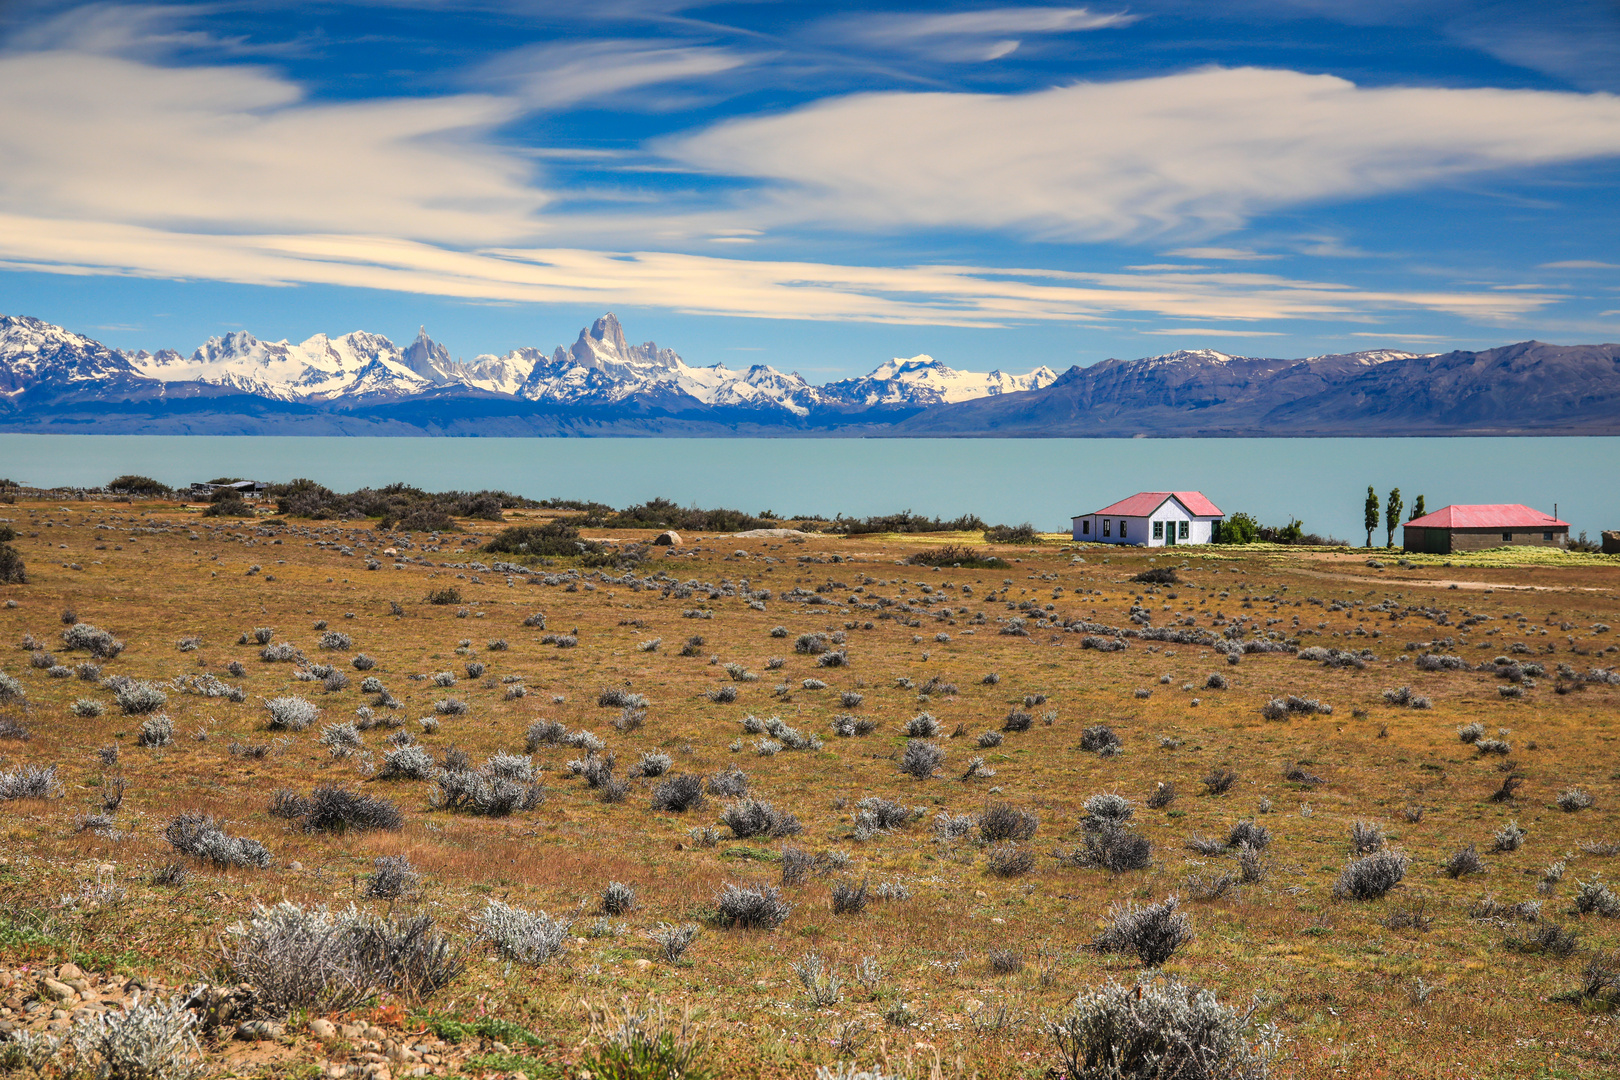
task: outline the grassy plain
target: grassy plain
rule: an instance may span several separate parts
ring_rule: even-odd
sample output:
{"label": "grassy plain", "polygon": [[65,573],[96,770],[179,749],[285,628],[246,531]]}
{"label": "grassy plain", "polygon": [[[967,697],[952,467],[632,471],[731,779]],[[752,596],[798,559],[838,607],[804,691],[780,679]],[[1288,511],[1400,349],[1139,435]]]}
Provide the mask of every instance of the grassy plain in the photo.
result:
{"label": "grassy plain", "polygon": [[[488,898],[581,917],[565,957],[532,969],[484,954],[427,1008],[468,1021],[492,1017],[527,1027],[538,1041],[465,1072],[568,1072],[586,1040],[587,1003],[646,993],[698,1012],[723,1076],[803,1077],[836,1060],[941,1060],[945,1074],[1035,1078],[1055,1061],[1040,1025],[1085,986],[1137,977],[1134,962],[1085,950],[1111,903],[1181,894],[1197,934],[1163,969],[1277,1023],[1286,1040],[1274,1072],[1286,1077],[1590,1077],[1620,1072],[1616,1017],[1562,1001],[1591,954],[1620,944],[1620,920],[1572,913],[1575,881],[1616,876],[1620,858],[1584,853],[1581,845],[1620,842],[1620,686],[1560,679],[1556,665],[1614,668],[1620,611],[1620,559],[1497,553],[1397,565],[1399,554],[1287,549],[1120,551],[1050,540],[997,550],[1010,570],[929,569],[902,561],[939,537],[690,537],[630,570],[535,569],[561,583],[496,570],[474,547],[500,526],[482,522],[405,547],[363,522],[217,519],[169,503],[23,502],[7,507],[31,582],[0,588],[0,668],[24,682],[27,704],[0,706],[31,738],[0,742],[0,770],[55,763],[67,796],[0,804],[0,956],[157,976],[176,986],[214,973],[220,932],[263,902],[364,903],[359,888],[378,855],[406,855],[427,878],[419,905],[460,937]],[[335,724],[366,703],[352,654],[364,651],[426,748],[523,753],[525,729],[541,717],[601,735],[625,772],[644,749],[670,753],[676,774],[745,769],[752,793],[799,817],[805,832],[789,840],[735,840],[716,822],[723,799],[683,814],[653,812],[645,779],[622,804],[604,804],[565,768],[579,750],[539,748],[548,799],[536,810],[492,820],[431,808],[428,782],[368,778],[360,756],[334,759],[311,730],[284,738],[266,731],[262,698],[301,693]],[[65,608],[128,644],[102,671],[155,681],[208,672],[248,691],[244,704],[168,691],[175,744],[146,750],[106,689],[32,668],[17,643],[29,632],[68,665],[88,658],[60,648]],[[1332,668],[1285,653],[1245,655],[1236,666],[1208,647],[1133,640],[1123,652],[1092,651],[1054,618],[1127,626],[1135,603],[1159,626],[1230,627],[1376,655],[1364,668]],[[400,832],[310,837],[267,813],[273,791],[334,781],[396,800],[407,812]],[[152,871],[175,858],[161,831],[176,812],[208,811],[274,851],[270,870],[195,870],[181,890],[147,884]],[[723,883],[779,882],[783,846],[847,853],[847,869],[783,889],[794,913],[770,933],[720,929],[710,919]],[[1077,843],[1085,798],[1112,790],[1136,803],[1134,825],[1153,841],[1152,867],[1119,875],[1067,866],[1048,853]],[[989,874],[985,844],[935,839],[934,814],[974,814],[997,800],[1038,814],[1034,870],[1009,879]],[[1342,903],[1331,896],[1356,820],[1375,822],[1413,861],[1404,883],[1380,901]],[[1236,860],[1189,850],[1189,835],[1220,836],[1247,817],[1271,830],[1267,877],[1214,901],[1188,900],[1187,876],[1234,869]],[[1577,930],[1581,948],[1559,959],[1504,948],[1512,928],[1470,916],[1482,898],[1543,902],[1543,918]],[[1491,672],[1416,670],[1406,643],[1447,639],[1431,648],[1477,664],[1503,654],[1547,668],[1518,699]],[[237,639],[259,625],[351,675],[350,688],[329,694]],[[896,770],[906,721],[925,710],[941,722],[942,775],[918,782]],[[926,810],[913,824],[860,841],[854,835],[855,801],[873,794]],[[740,723],[747,715],[779,717],[825,745],[761,757]],[[862,915],[832,915],[828,890],[840,878],[903,885],[910,898],[875,902]],[[846,980],[839,1003],[817,1009],[788,967],[814,949]],[[113,772],[130,785],[113,835],[75,828]],[[633,884],[641,905],[599,937],[585,937],[610,879]],[[616,686],[651,699],[644,728],[622,734],[596,698]],[[682,963],[660,962],[646,929],[691,920],[702,928]],[[792,647],[802,633],[844,634],[850,666],[828,669]],[[229,1068],[288,1076],[326,1052],[295,1036],[279,1058]],[[104,906],[63,904],[105,864],[127,898]],[[1285,693],[1323,700],[1332,715],[1266,721],[1260,708]],[[974,742],[1031,696],[1034,726],[982,751]],[[1507,762],[1458,740],[1457,728],[1476,720],[1512,746]],[[1478,845],[1489,872],[1452,880],[1437,867],[1466,844]],[[1125,745],[1113,758],[1080,750],[1082,730],[1110,725]],[[425,734],[416,722],[452,694],[472,707]],[[879,721],[870,736],[835,738],[830,721],[846,711]],[[1492,852],[1491,835],[1512,819],[1528,832],[1518,851]],[[1201,777],[1224,765],[1240,775],[1227,795],[1201,795]],[[1430,710],[1387,705],[1382,691],[1407,685],[1433,701]],[[559,649],[522,622],[534,611],[579,644]],[[1148,587],[1129,580],[1147,567],[1180,566],[1180,584]],[[353,637],[352,652],[322,652],[316,620]],[[659,572],[695,586],[688,596],[629,584]],[[1385,925],[1420,900],[1434,920],[1427,930]],[[1595,797],[1592,808],[1567,814],[1554,799],[1574,785]],[[407,1005],[385,1000],[366,1016],[409,1027]],[[1513,800],[1488,801],[1510,770],[1526,778]],[[1160,781],[1180,792],[1167,808],[1143,805]],[[1022,954],[1014,973],[991,971],[992,950]],[[99,719],[69,712],[79,696],[109,705]],[[231,743],[272,745],[262,761],[231,755]],[[992,778],[957,779],[976,755],[996,771]],[[865,986],[852,973],[869,956],[883,974]],[[388,728],[368,730],[366,750],[380,760]],[[431,606],[423,598],[450,585],[462,603]],[[456,672],[451,691],[408,676]],[[508,700],[502,677],[517,675],[528,695]],[[984,1007],[1004,1002],[1010,1019],[997,1030]],[[710,848],[690,830],[714,824],[722,839]],[[1283,778],[1293,764],[1322,780],[1306,785]],[[102,767],[97,748],[118,744],[119,765]],[[723,666],[734,661],[759,677],[735,682]],[[1562,881],[1541,887],[1546,867],[1563,860]],[[706,696],[723,685],[739,691],[730,705]],[[772,597],[751,608],[742,582]],[[586,533],[627,543],[653,534]]]}

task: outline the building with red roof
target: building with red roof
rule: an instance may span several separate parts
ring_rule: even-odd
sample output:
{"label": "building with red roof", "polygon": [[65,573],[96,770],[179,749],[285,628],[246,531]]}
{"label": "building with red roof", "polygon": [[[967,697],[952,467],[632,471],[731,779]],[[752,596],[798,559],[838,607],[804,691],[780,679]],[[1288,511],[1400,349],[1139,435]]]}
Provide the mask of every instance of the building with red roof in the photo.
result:
{"label": "building with red roof", "polygon": [[1480,550],[1507,545],[1522,546],[1567,547],[1569,524],[1556,518],[1520,504],[1483,504],[1479,505],[1452,505],[1406,522],[1403,527],[1403,548],[1408,551],[1442,554]]}
{"label": "building with red roof", "polygon": [[1199,491],[1177,492],[1142,492],[1093,512],[1072,518],[1073,539],[1082,541],[1139,546],[1172,546],[1184,544],[1206,544],[1212,542],[1214,526],[1224,515],[1222,511]]}

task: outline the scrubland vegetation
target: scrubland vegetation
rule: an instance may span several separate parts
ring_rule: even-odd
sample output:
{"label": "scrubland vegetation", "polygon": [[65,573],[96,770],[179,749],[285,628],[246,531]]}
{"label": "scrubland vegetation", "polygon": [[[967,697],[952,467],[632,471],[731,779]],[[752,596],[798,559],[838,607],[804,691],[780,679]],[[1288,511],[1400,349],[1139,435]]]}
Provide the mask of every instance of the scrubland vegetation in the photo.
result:
{"label": "scrubland vegetation", "polygon": [[[0,1070],[43,1076],[666,1077],[1588,1077],[1620,1072],[1620,648],[1615,637],[1620,560],[1564,552],[1391,563],[1290,545],[1122,551],[903,515],[797,535],[733,536],[775,515],[698,518],[660,501],[627,510],[385,489],[362,498],[297,484],[237,514],[163,501],[129,477],[124,502],[27,500],[0,508],[19,575],[0,591]],[[685,543],[655,548],[655,532],[674,527]]]}

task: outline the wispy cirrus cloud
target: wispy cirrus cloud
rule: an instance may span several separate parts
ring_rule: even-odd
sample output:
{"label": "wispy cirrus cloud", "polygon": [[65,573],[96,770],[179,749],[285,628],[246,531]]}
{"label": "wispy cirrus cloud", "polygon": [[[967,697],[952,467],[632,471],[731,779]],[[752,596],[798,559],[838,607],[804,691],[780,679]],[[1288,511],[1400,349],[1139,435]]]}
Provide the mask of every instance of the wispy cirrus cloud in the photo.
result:
{"label": "wispy cirrus cloud", "polygon": [[1365,320],[1391,310],[1444,312],[1482,321],[1513,319],[1543,308],[1557,297],[1531,293],[1363,290],[1341,284],[1248,273],[1098,273],[959,265],[863,266],[789,260],[749,260],[656,251],[515,247],[456,249],[392,236],[341,234],[207,234],[99,221],[68,221],[0,213],[0,266],[60,273],[199,278],[265,285],[322,284],[493,301],[642,305],[690,313],[761,318],[996,328],[1030,322],[1090,323],[1128,313],[1187,319],[1256,322],[1267,320]]}
{"label": "wispy cirrus cloud", "polygon": [[1085,7],[1025,7],[992,8],[944,13],[867,13],[828,20],[818,35],[879,47],[923,54],[938,60],[975,62],[999,59],[1018,50],[1026,36],[1061,34],[1128,26],[1140,17],[1124,12],[1097,12]]}
{"label": "wispy cirrus cloud", "polygon": [[1614,263],[1596,260],[1578,259],[1542,263],[1537,267],[1543,269],[1620,269],[1620,263]]}
{"label": "wispy cirrus cloud", "polygon": [[298,47],[296,41],[254,41],[245,35],[221,35],[196,28],[197,21],[220,9],[217,4],[127,4],[99,2],[80,5],[40,17],[13,33],[6,42],[8,49],[21,52],[61,51],[141,58],[164,56],[183,51],[206,52],[216,57],[284,53]]}
{"label": "wispy cirrus cloud", "polygon": [[1180,336],[1192,338],[1225,337],[1270,337],[1285,336],[1282,332],[1206,327],[1179,327],[1142,330],[1141,334],[1160,336]]}
{"label": "wispy cirrus cloud", "polygon": [[706,78],[757,63],[760,57],[721,47],[611,40],[528,46],[502,54],[483,68],[479,80],[535,109],[551,110],[622,97],[631,91]]}
{"label": "wispy cirrus cloud", "polygon": [[1246,248],[1211,246],[1182,247],[1165,253],[1169,255],[1192,259],[1234,261],[1256,261],[1276,259],[1278,255],[1259,252]]}

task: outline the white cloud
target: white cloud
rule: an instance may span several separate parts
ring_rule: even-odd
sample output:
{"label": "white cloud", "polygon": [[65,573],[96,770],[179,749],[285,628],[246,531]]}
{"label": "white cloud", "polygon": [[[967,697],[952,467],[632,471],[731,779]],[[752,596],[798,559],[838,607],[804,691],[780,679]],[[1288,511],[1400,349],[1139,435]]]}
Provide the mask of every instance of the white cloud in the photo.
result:
{"label": "white cloud", "polygon": [[1208,235],[1235,229],[1260,212],[1315,201],[1356,198],[1435,184],[1477,172],[1620,155],[1620,100],[1613,95],[1519,90],[1418,87],[1361,88],[1339,77],[1275,70],[1217,68],[1170,76],[1072,85],[1019,95],[898,92],[860,94],[812,104],[780,115],[732,120],[658,146],[669,158],[705,172],[764,180],[766,188],[743,208],[756,222],[866,228],[962,227],[1007,230],[1054,240],[1115,240],[1179,234]]}
{"label": "white cloud", "polygon": [[1538,268],[1549,269],[1620,269],[1620,264],[1591,260],[1568,260],[1539,264]]}
{"label": "white cloud", "polygon": [[295,85],[259,67],[166,68],[113,57],[67,52],[44,52],[0,57],[0,210],[41,218],[119,222],[202,231],[334,231],[387,234],[452,243],[512,242],[537,231],[533,214],[547,199],[531,182],[531,164],[494,144],[489,131],[518,113],[509,101],[482,95],[308,105]]}
{"label": "white cloud", "polygon": [[122,223],[71,221],[0,213],[0,267],[65,273],[208,279],[258,284],[324,284],[483,300],[649,306],[691,313],[766,318],[986,327],[1041,321],[1089,322],[1126,312],[1199,320],[1365,319],[1388,310],[1436,310],[1479,320],[1511,320],[1539,310],[1554,298],[1531,293],[1370,291],[1338,284],[1243,273],[1085,273],[964,266],[853,266],[806,262],[731,259],[655,251],[597,251],[569,248],[493,248],[465,251],[389,236],[321,234],[242,235],[187,233]]}
{"label": "white cloud", "polygon": [[1275,259],[1277,255],[1259,253],[1249,249],[1212,246],[1186,247],[1167,252],[1168,255],[1194,259],[1237,261],[1253,261]]}
{"label": "white cloud", "polygon": [[605,40],[523,48],[506,54],[485,68],[485,76],[532,108],[555,109],[623,94],[627,91],[722,73],[754,62],[755,58],[720,48],[696,46],[656,46],[638,42]]}
{"label": "white cloud", "polygon": [[902,50],[944,61],[973,62],[998,60],[1019,50],[1023,39],[1011,36],[1060,34],[1127,26],[1140,18],[1126,13],[1098,13],[1084,7],[1007,7],[938,14],[885,13],[869,12],[830,19],[821,26],[817,36],[846,46],[852,43],[885,50]]}
{"label": "white cloud", "polygon": [[1282,332],[1225,329],[1202,327],[1187,327],[1146,330],[1139,332],[1150,335],[1200,337],[1260,337],[1283,336]]}
{"label": "white cloud", "polygon": [[9,48],[20,51],[66,51],[100,54],[150,57],[184,49],[202,49],[227,54],[280,48],[284,46],[252,46],[242,37],[222,38],[209,32],[187,28],[187,24],[211,12],[213,5],[191,5],[95,3],[80,5],[20,30],[7,41]]}
{"label": "white cloud", "polygon": [[1087,8],[1033,7],[1006,7],[944,14],[867,14],[841,23],[859,35],[872,40],[894,40],[954,36],[995,36],[1025,33],[1065,33],[1128,25],[1140,18],[1126,13],[1096,13]]}
{"label": "white cloud", "polygon": [[[532,154],[501,145],[496,130],[540,101],[560,103],[563,91],[527,83],[524,97],[477,94],[322,104],[306,102],[298,85],[258,66],[168,68],[119,56],[62,50],[0,55],[0,265],[55,273],[202,279],[275,285],[324,284],[493,301],[640,305],[702,314],[967,326],[1006,326],[1046,319],[1085,323],[1128,313],[1175,320],[1355,320],[1390,311],[1442,311],[1482,321],[1513,321],[1558,299],[1535,291],[1381,291],[1253,273],[1183,267],[1100,274],[963,266],[856,266],[650,251],[687,242],[691,226],[660,200],[644,232],[606,252],[590,218],[541,216],[549,195],[534,182]],[[1033,221],[1077,167],[1089,177],[1105,165],[1129,166],[1117,120],[1106,120],[1095,160],[1078,153],[1064,124],[1045,154],[1023,144],[1010,164],[1036,173],[1035,181],[1015,180],[995,155],[1007,149],[985,125],[998,118],[1027,142],[1037,120],[1074,107],[1071,99],[937,94],[857,97],[778,118],[724,126],[674,148],[741,147],[739,132],[756,130],[764,156],[786,163],[795,151],[833,153],[826,190],[850,189],[856,219],[881,209],[842,173],[867,156],[879,182],[894,182],[900,227],[968,217],[979,223],[993,183],[1005,181],[1010,227]],[[865,134],[896,105],[917,110],[922,132],[892,125],[887,131],[903,149],[945,130],[946,148],[903,169]],[[1215,73],[1186,77],[1194,83],[1149,80],[1163,110],[1208,79],[1298,80],[1359,101],[1349,84],[1281,73]],[[702,234],[731,244],[769,240],[767,214],[710,210]],[[805,204],[802,191],[769,208],[781,220],[810,215],[827,225],[850,224],[851,214],[819,194]],[[736,59],[699,52],[652,63],[648,76],[666,80]],[[805,116],[841,115],[857,124],[820,144],[795,126]],[[961,105],[964,135],[991,143],[956,162],[963,141],[937,125],[941,108]],[[1562,145],[1592,143],[1606,116],[1570,119]],[[1124,182],[1117,177],[1084,213],[1110,213]],[[626,71],[594,83],[589,94],[620,92],[636,84]],[[1105,89],[1141,112],[1139,83]],[[955,203],[938,189],[942,176],[963,188]],[[1539,96],[1564,108],[1576,95]],[[1188,184],[1214,170],[1183,169]],[[1196,93],[1177,109],[1203,109]]]}

